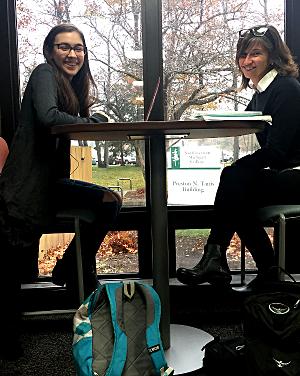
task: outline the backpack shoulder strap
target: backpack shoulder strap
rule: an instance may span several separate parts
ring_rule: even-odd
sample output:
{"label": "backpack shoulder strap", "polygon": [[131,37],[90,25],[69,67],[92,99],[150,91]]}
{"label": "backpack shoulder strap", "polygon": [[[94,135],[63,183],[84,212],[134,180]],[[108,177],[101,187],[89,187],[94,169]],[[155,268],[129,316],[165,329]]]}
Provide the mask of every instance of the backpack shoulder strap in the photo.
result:
{"label": "backpack shoulder strap", "polygon": [[93,374],[93,370],[92,365],[93,361],[92,348],[93,350],[92,335],[91,314],[93,310],[94,302],[97,301],[98,297],[100,293],[104,286],[99,286],[81,305],[76,312],[73,319],[73,333],[74,331],[72,349],[73,357],[78,376],[88,376]]}
{"label": "backpack shoulder strap", "polygon": [[106,376],[110,376],[121,375],[126,361],[127,355],[127,337],[123,327],[122,329],[119,324],[120,322],[119,318],[124,316],[122,311],[123,307],[122,303],[123,285],[122,283],[108,283],[104,285],[109,299],[110,305],[111,316],[114,333],[114,344],[112,357],[109,368],[106,373]]}
{"label": "backpack shoulder strap", "polygon": [[146,319],[147,321],[146,338],[148,350],[150,354],[157,375],[165,376],[172,375],[175,371],[170,367],[168,367],[165,357],[162,343],[160,335],[160,331],[159,327],[161,314],[161,306],[159,297],[155,290],[150,286],[146,284],[136,282],[145,296],[147,317]]}

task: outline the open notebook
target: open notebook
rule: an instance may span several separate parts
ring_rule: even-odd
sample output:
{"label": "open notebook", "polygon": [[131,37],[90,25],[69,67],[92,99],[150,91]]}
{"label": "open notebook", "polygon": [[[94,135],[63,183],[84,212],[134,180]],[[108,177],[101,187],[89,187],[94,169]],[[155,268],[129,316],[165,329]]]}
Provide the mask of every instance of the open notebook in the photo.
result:
{"label": "open notebook", "polygon": [[195,118],[196,119],[208,121],[213,121],[236,120],[260,120],[268,122],[272,122],[272,119],[270,115],[263,115],[262,112],[258,111],[201,111],[203,112],[199,112]]}

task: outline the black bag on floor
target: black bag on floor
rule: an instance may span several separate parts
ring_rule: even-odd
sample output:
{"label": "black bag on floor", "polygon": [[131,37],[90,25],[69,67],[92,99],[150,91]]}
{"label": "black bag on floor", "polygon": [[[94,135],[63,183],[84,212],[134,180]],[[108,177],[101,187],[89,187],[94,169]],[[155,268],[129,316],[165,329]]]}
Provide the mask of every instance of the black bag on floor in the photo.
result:
{"label": "black bag on floor", "polygon": [[300,295],[294,293],[282,292],[272,292],[254,295],[250,297],[245,301],[244,308],[244,333],[248,338],[253,336],[277,343],[291,345],[300,346]]}
{"label": "black bag on floor", "polygon": [[282,345],[278,347],[272,343],[268,343],[259,339],[247,339],[245,347],[245,367],[247,370],[247,376],[300,376],[300,350],[294,347],[282,346]]}
{"label": "black bag on floor", "polygon": [[250,376],[300,376],[300,286],[290,274],[286,273],[292,281],[269,282],[262,286],[263,292],[246,298],[243,307],[243,320],[244,336],[225,339],[216,338],[204,346],[205,352],[203,362],[203,367],[206,373],[213,376],[223,374]]}
{"label": "black bag on floor", "polygon": [[[300,293],[295,292],[295,284],[292,292],[284,291],[270,292],[266,292],[249,297],[244,301],[244,316],[243,320],[244,334],[246,340],[245,349],[246,367],[249,375],[268,376],[300,376]],[[282,282],[283,286],[286,283]]]}
{"label": "black bag on floor", "polygon": [[209,375],[217,375],[221,374],[238,375],[236,376],[244,375],[245,368],[245,364],[244,349],[245,341],[243,337],[236,337],[220,339],[220,337],[216,337],[204,346],[203,350],[205,350],[203,362],[203,370]]}

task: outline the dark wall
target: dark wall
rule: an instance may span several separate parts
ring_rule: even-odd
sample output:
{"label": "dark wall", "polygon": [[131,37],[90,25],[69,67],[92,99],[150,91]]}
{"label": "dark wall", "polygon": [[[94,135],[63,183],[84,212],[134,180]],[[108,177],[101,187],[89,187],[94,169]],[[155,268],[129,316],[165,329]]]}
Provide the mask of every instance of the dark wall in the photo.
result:
{"label": "dark wall", "polygon": [[15,5],[15,0],[0,0],[0,38],[1,42],[0,65],[1,68],[0,73],[0,95],[1,123],[0,133],[10,144],[17,122],[17,115],[19,107],[19,84],[18,65],[17,42]]}
{"label": "dark wall", "polygon": [[[285,7],[285,24],[286,42],[291,50],[294,57],[298,64],[300,64],[300,25],[299,21],[300,11],[300,0],[286,0]],[[291,221],[287,223],[286,234],[286,269],[291,273],[299,273],[300,267],[300,248],[299,241],[300,221]]]}
{"label": "dark wall", "polygon": [[295,58],[298,64],[300,64],[300,25],[299,21],[300,13],[300,0],[286,0],[285,7],[285,26],[286,42],[291,50],[293,55]]}

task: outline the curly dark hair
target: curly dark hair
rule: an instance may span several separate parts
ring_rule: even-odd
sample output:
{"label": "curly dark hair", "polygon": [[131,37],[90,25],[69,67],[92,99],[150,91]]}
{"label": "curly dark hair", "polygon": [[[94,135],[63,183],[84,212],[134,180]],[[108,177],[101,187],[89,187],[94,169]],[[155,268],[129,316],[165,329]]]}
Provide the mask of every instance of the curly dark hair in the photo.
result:
{"label": "curly dark hair", "polygon": [[[269,56],[270,70],[274,68],[277,70],[279,75],[298,77],[299,73],[299,69],[293,58],[290,50],[286,44],[282,39],[279,33],[275,27],[270,25],[259,25],[249,29],[245,36],[239,38],[237,45],[236,58],[236,63],[242,75],[242,80],[241,89],[249,87],[249,78],[246,78],[241,71],[239,65],[239,59],[243,53],[244,54],[247,49],[256,43],[263,45],[268,50]],[[267,28],[267,31],[261,36],[256,35],[252,30],[258,29],[261,28]]]}
{"label": "curly dark hair", "polygon": [[51,65],[54,69],[58,83],[59,97],[59,101],[61,106],[64,111],[74,115],[79,115],[84,117],[89,116],[89,108],[95,103],[95,99],[97,95],[97,91],[95,83],[90,70],[87,49],[84,58],[83,65],[79,72],[73,77],[71,81],[67,79],[65,75],[57,67],[51,56],[54,47],[54,43],[56,35],[66,32],[77,32],[80,36],[85,47],[87,47],[83,33],[75,26],[71,24],[60,24],[53,27],[45,38],[43,46],[43,54],[47,63]]}

